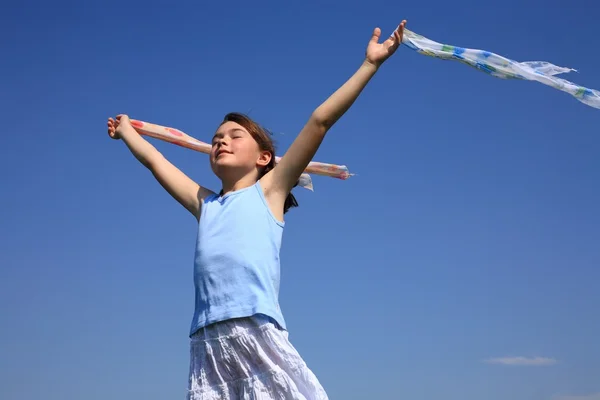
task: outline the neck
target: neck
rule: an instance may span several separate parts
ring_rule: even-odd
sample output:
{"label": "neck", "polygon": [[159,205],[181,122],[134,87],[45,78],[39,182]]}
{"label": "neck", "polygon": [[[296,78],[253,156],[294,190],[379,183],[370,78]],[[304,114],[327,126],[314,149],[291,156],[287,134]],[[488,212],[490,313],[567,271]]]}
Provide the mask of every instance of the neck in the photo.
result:
{"label": "neck", "polygon": [[230,180],[222,180],[222,194],[224,195],[228,193],[246,188],[251,186],[255,184],[257,180],[253,175],[247,175],[241,178]]}

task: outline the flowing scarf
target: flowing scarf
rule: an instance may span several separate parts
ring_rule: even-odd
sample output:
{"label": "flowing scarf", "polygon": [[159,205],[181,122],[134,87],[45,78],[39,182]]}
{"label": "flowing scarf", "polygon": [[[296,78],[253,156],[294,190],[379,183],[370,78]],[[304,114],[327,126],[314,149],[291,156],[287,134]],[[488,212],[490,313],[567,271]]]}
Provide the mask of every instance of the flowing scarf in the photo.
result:
{"label": "flowing scarf", "polygon": [[483,50],[466,48],[439,43],[404,28],[402,43],[409,48],[421,54],[440,59],[459,61],[495,77],[503,79],[518,79],[534,81],[541,83],[570,94],[582,103],[600,110],[600,92],[596,90],[587,88],[555,76],[577,70],[558,66],[544,61],[518,62],[488,51]]}
{"label": "flowing scarf", "polygon": [[[409,48],[421,54],[440,59],[459,61],[495,77],[503,79],[518,79],[536,81],[567,93],[586,105],[600,109],[600,92],[596,90],[587,88],[555,76],[576,70],[562,67],[543,61],[518,62],[491,52],[483,50],[466,48],[439,43],[404,28],[403,37],[403,44]],[[133,127],[141,134],[182,146],[206,154],[210,153],[211,145],[198,140],[177,129],[137,120],[131,120]],[[298,186],[313,190],[313,184],[309,173],[345,180],[352,176],[345,165],[338,165],[312,161],[307,167],[299,180]],[[280,161],[280,157],[276,157],[276,162]]]}
{"label": "flowing scarf", "polygon": [[[135,130],[140,134],[148,136],[206,154],[209,154],[211,150],[211,145],[194,138],[190,136],[178,129],[133,119],[130,121]],[[347,167],[343,165],[337,165],[314,161],[311,161],[299,179],[298,186],[313,191],[313,184],[309,173],[345,180],[352,176]],[[280,161],[281,157],[276,157],[276,162]]]}

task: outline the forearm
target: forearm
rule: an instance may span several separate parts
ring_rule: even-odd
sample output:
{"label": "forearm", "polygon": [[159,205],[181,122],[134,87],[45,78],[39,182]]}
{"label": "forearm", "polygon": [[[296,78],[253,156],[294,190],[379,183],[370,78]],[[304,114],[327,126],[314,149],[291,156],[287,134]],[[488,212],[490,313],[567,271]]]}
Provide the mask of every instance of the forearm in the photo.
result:
{"label": "forearm", "polygon": [[127,129],[121,132],[121,138],[134,156],[146,167],[151,168],[152,164],[162,155],[153,145],[146,140],[137,132],[133,129]]}
{"label": "forearm", "polygon": [[286,195],[291,189],[318,149],[327,132],[345,112],[349,109],[379,68],[368,61],[364,61],[357,71],[336,91],[323,103],[315,109],[310,118],[279,163],[271,175],[272,183],[278,193]]}
{"label": "forearm", "polygon": [[353,104],[370,80],[378,70],[377,66],[365,60],[356,72],[335,92],[313,112],[312,119],[318,124],[322,126],[327,130],[336,123]]}
{"label": "forearm", "polygon": [[282,204],[289,192],[294,186],[314,155],[315,155],[327,132],[345,113],[353,104],[386,59],[395,52],[402,41],[402,37],[405,21],[402,21],[392,36],[379,44],[381,29],[375,28],[366,50],[365,59],[362,64],[354,74],[336,91],[323,103],[313,111],[310,118],[290,147],[274,169],[263,177],[269,193],[275,193],[276,199]]}

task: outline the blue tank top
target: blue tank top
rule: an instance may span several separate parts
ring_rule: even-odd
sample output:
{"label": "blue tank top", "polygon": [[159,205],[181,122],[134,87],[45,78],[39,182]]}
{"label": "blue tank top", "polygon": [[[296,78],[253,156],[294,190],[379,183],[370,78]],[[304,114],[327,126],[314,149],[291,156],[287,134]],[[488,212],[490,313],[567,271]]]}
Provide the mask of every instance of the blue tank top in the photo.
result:
{"label": "blue tank top", "polygon": [[202,204],[198,227],[194,267],[195,309],[190,331],[190,336],[206,325],[228,319],[263,314],[273,319],[285,330],[286,326],[278,301],[280,281],[280,252],[284,223],[276,219],[269,208],[260,183],[258,182],[252,186],[220,196],[212,195],[206,198]]}

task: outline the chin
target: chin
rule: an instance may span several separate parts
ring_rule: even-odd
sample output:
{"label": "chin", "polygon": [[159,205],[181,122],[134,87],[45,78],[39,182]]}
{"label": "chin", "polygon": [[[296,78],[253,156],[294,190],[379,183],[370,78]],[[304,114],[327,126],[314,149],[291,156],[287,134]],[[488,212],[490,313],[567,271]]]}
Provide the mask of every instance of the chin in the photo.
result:
{"label": "chin", "polygon": [[224,169],[231,169],[238,168],[237,164],[231,160],[218,159],[211,163],[211,166],[214,168],[223,170]]}
{"label": "chin", "polygon": [[230,175],[236,171],[240,169],[240,166],[232,162],[228,162],[224,160],[216,160],[215,162],[211,162],[211,167],[213,171],[218,177],[222,177]]}

